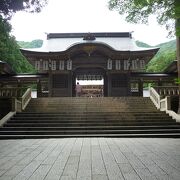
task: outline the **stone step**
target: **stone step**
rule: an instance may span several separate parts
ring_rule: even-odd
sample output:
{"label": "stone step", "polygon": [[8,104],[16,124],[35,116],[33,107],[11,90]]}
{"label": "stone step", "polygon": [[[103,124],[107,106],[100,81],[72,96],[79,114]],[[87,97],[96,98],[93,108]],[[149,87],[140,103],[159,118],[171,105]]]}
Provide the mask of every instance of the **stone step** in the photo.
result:
{"label": "stone step", "polygon": [[37,138],[78,137],[180,137],[180,124],[176,123],[173,119],[163,112],[158,111],[149,98],[131,97],[126,97],[94,98],[70,98],[44,98],[32,99],[24,112],[18,113],[5,124],[4,127],[0,128],[0,139],[11,138],[15,137],[20,138]]}
{"label": "stone step", "polygon": [[118,123],[122,122],[123,123],[127,122],[128,123],[132,122],[133,123],[144,122],[148,122],[152,123],[157,122],[161,123],[166,122],[175,122],[175,120],[169,119],[138,119],[128,118],[130,119],[117,119],[119,118],[113,119],[106,119],[88,118],[81,118],[83,119],[77,118],[79,119],[40,119],[20,119],[22,120],[17,119],[13,119],[7,123],[25,123],[29,122],[31,123],[35,123],[39,122],[40,123],[71,123],[92,123],[96,122],[103,123]]}
{"label": "stone step", "polygon": [[143,114],[126,113],[113,114],[113,113],[106,114],[102,113],[101,115],[101,113],[97,114],[97,113],[88,114],[84,113],[85,114],[64,114],[48,115],[49,114],[45,115],[40,115],[42,114],[36,115],[31,114],[21,115],[15,115],[14,118],[20,118],[18,119],[27,118],[82,118],[80,117],[85,118],[87,117],[92,118],[112,118],[110,117],[115,118],[132,117],[135,118],[148,118],[146,117],[155,118],[162,118],[171,117],[166,114],[154,114],[156,113],[148,114],[149,113]]}
{"label": "stone step", "polygon": [[88,117],[82,118],[84,117],[78,118],[51,118],[53,117],[46,118],[48,117],[40,118],[36,118],[30,117],[32,118],[25,117],[27,118],[13,118],[8,122],[48,122],[71,122],[69,123],[78,122],[128,122],[126,121],[135,122],[155,122],[160,121],[158,122],[170,121],[174,122],[176,121],[169,117],[165,118],[150,118],[148,117],[144,118],[126,117],[112,117],[92,118]]}
{"label": "stone step", "polygon": [[14,136],[13,134],[4,135],[0,135],[0,139],[32,139],[55,138],[75,138],[94,137],[103,137],[120,138],[170,138],[168,137],[175,138],[180,138],[180,133],[165,133],[147,134],[136,134],[138,133],[130,134],[99,134],[93,133],[95,134],[71,134],[53,135],[29,135],[25,134],[17,135]]}
{"label": "stone step", "polygon": [[87,134],[83,135],[81,134],[77,134],[55,135],[0,135],[0,139],[5,140],[6,140],[13,139],[11,140],[18,139],[47,139],[64,138],[180,138],[180,134],[178,133],[166,133],[160,134],[162,133],[158,133],[156,134]]}
{"label": "stone step", "polygon": [[11,131],[6,130],[2,131],[1,129],[0,134],[1,135],[9,135],[7,134],[16,135],[47,135],[63,135],[70,134],[68,135],[79,134],[147,134],[155,134],[162,133],[160,134],[167,133],[169,134],[174,133],[179,133],[180,135],[180,129],[154,129],[132,130],[118,130],[106,129],[100,130],[99,128],[98,132],[96,129],[92,130],[87,130],[89,129],[83,130],[78,130],[72,129],[74,130],[60,130],[56,131],[48,130],[44,130],[40,131],[36,130],[30,131],[32,130],[22,131],[24,130],[19,131],[9,130]]}
{"label": "stone step", "polygon": [[162,126],[163,125],[159,126],[90,126],[84,125],[86,126],[66,126],[56,127],[58,126],[50,127],[49,126],[43,127],[35,127],[31,126],[27,127],[5,127],[1,128],[1,131],[56,131],[71,130],[75,131],[80,130],[84,131],[87,130],[114,130],[147,130],[151,129],[156,130],[173,130],[175,129],[180,130],[180,125],[176,125]]}
{"label": "stone step", "polygon": [[[47,115],[52,116],[65,115],[69,114],[67,115],[85,115],[83,114],[89,115],[93,115],[91,114],[96,115],[122,115],[120,114],[124,115],[122,114],[128,115],[128,113],[126,112],[94,112],[96,111],[92,112],[74,112],[70,111],[72,112],[63,112],[49,113],[45,112],[47,113],[35,112],[25,112],[17,113],[16,116],[18,115],[22,116],[26,115],[24,116],[28,115],[37,116],[49,116]],[[159,111],[155,112],[144,112],[138,113],[140,112],[133,112],[132,110],[131,114],[138,115],[152,115],[150,114],[155,115],[168,115],[164,112]]]}
{"label": "stone step", "polygon": [[105,106],[108,104],[116,105],[121,104],[132,104],[136,102],[141,102],[139,103],[144,104],[148,105],[153,103],[150,101],[143,101],[141,100],[137,101],[137,100],[135,101],[131,100],[127,101],[129,100],[123,101],[104,101],[106,100],[100,101],[94,101],[96,100],[88,101],[83,101],[85,102],[77,101],[61,101],[55,102],[57,101],[47,102],[40,102],[38,101],[34,102],[31,100],[32,101],[28,104],[32,105],[36,105],[40,104],[49,105],[59,104],[61,105],[65,104],[68,105],[66,104],[72,105],[76,104],[81,105],[86,105],[84,106],[95,104],[100,105],[98,104],[103,104]]}
{"label": "stone step", "polygon": [[60,127],[64,126],[69,127],[88,126],[161,126],[176,125],[176,123],[172,121],[167,121],[159,122],[161,121],[147,122],[135,122],[130,121],[118,122],[85,122],[87,121],[83,122],[60,122],[62,123],[56,122],[48,122],[50,121],[42,122],[34,122],[30,121],[32,122],[9,122],[3,126],[6,127],[16,127],[20,126],[41,127]]}
{"label": "stone step", "polygon": [[[102,110],[98,110],[96,111],[98,114],[98,112],[123,112],[130,113],[135,111],[133,110],[127,110],[129,109],[122,110],[124,109],[119,110],[113,109],[114,110],[109,109],[106,111],[104,111],[104,109],[101,111]],[[47,110],[49,109],[45,110],[38,110],[40,111],[36,110],[32,111],[32,110],[28,112],[34,112],[49,113],[47,112],[51,113],[54,113],[61,112],[61,110],[57,111],[59,110],[55,109]],[[77,110],[80,112],[84,112],[85,111],[89,112],[89,113],[93,111],[94,113],[95,111],[95,110],[96,109],[91,110],[87,111],[89,110],[85,110],[81,109],[82,110]],[[136,108],[136,112],[140,113],[143,112],[148,112],[145,110],[140,110],[142,109],[137,110]],[[76,110],[71,110],[71,112],[76,112],[78,111]],[[69,110],[66,112],[70,112]],[[154,111],[152,112],[156,112],[158,111]]]}
{"label": "stone step", "polygon": [[130,115],[124,116],[126,115],[122,115],[116,116],[118,115],[106,116],[102,115],[96,116],[90,115],[92,116],[85,115],[79,116],[81,115],[70,116],[66,115],[64,116],[15,116],[10,119],[13,120],[21,120],[25,119],[27,120],[32,119],[47,120],[79,120],[87,119],[106,120],[116,120],[114,119],[121,120],[131,119],[133,120],[140,119],[145,120],[147,119],[152,120],[150,119],[154,120],[157,119],[155,120],[161,119],[163,121],[165,119],[173,120],[172,119],[170,116],[161,115],[157,116],[150,115],[152,116],[140,116]]}

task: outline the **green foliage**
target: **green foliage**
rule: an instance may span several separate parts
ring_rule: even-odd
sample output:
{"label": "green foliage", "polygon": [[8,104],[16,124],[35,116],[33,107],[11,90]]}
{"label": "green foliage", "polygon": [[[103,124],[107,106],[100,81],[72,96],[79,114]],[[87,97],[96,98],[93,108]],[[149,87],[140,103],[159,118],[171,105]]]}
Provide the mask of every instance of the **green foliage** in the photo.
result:
{"label": "green foliage", "polygon": [[47,0],[0,0],[0,15],[2,15],[4,19],[10,19],[12,17],[13,13],[14,13],[21,10],[25,10],[29,12],[40,12],[42,8],[43,7],[47,4]]}
{"label": "green foliage", "polygon": [[149,45],[140,41],[136,41],[136,45],[140,47],[150,48],[153,47]]}
{"label": "green foliage", "polygon": [[33,67],[32,67],[21,53],[14,37],[10,36],[9,33],[11,31],[11,27],[8,22],[3,20],[1,16],[0,17],[0,54],[0,60],[3,61],[7,62],[12,68],[15,72],[20,73],[30,72],[34,72],[34,71]]}
{"label": "green foliage", "polygon": [[180,78],[175,78],[175,84],[180,84]]}
{"label": "green foliage", "polygon": [[43,40],[37,39],[38,40],[34,40],[30,42],[20,41],[17,42],[20,47],[25,48],[40,48],[42,46],[43,42]]}
{"label": "green foliage", "polygon": [[175,22],[176,20],[176,36],[180,36],[180,8],[180,1],[178,0],[109,0],[109,8],[112,10],[116,10],[120,13],[118,14],[124,15],[126,16],[126,20],[127,22],[136,23],[142,23],[147,24],[148,22],[149,15],[154,14],[156,14],[157,20],[159,24],[164,25],[165,25],[167,30],[169,31],[169,35],[172,35],[174,32]]}
{"label": "green foliage", "polygon": [[175,51],[170,51],[164,52],[160,50],[159,54],[158,52],[157,55],[148,63],[147,68],[147,72],[163,72],[168,66],[170,64],[176,59],[176,51],[174,50]]}
{"label": "green foliage", "polygon": [[[176,58],[176,42],[177,41],[173,40],[166,43],[163,43],[156,46],[154,47],[159,47],[160,49],[153,59],[148,63],[146,71],[149,72],[163,72],[165,68],[167,68]],[[140,42],[136,43],[139,47],[148,47],[148,45]]]}
{"label": "green foliage", "polygon": [[158,46],[161,50],[162,51],[175,50],[176,48],[176,40],[174,40],[164,43],[162,43],[156,46],[157,48]]}

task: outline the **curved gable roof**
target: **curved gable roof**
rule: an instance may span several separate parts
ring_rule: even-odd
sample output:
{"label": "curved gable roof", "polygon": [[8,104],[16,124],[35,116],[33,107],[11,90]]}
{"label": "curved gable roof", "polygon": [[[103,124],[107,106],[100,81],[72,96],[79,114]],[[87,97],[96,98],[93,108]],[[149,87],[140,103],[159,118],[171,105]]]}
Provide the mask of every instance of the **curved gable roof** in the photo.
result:
{"label": "curved gable roof", "polygon": [[93,40],[84,40],[84,37],[88,35],[87,33],[57,33],[49,34],[48,33],[47,38],[48,39],[43,42],[43,46],[41,48],[27,49],[21,49],[24,50],[36,52],[60,52],[65,51],[72,47],[73,46],[80,44],[100,44],[105,45],[113,50],[118,51],[139,51],[154,50],[158,48],[141,48],[137,46],[134,40],[129,32],[125,32],[123,33],[88,33],[91,34],[96,38]]}

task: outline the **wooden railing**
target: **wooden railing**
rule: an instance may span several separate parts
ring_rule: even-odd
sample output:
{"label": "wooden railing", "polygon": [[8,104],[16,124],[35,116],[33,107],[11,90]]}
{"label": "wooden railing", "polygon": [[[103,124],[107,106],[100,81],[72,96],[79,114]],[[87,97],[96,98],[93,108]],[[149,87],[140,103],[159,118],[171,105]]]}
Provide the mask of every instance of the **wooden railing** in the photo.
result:
{"label": "wooden railing", "polygon": [[154,87],[154,88],[160,96],[165,96],[176,95],[180,95],[180,91],[178,86],[157,86],[159,87]]}
{"label": "wooden railing", "polygon": [[[164,97],[166,93],[172,93],[172,95],[179,95],[179,89],[177,92],[176,86],[173,92],[172,88],[173,90],[173,87],[169,87],[169,91],[168,91],[168,87],[164,88],[163,86],[162,89],[161,88],[162,87],[155,87],[156,89],[155,89],[151,87],[149,90],[150,92],[150,98],[157,108],[158,109],[161,111],[166,111],[166,113],[167,113],[171,116],[172,116],[173,119],[176,119],[177,122],[180,122],[180,115],[175,113],[175,112],[171,110],[171,107],[170,96],[166,96],[165,98],[161,99],[162,95],[158,94],[159,93],[155,90],[158,89],[159,91],[159,92],[163,92],[163,95]],[[161,89],[162,90],[163,88],[167,90],[167,91],[161,91],[159,90]]]}

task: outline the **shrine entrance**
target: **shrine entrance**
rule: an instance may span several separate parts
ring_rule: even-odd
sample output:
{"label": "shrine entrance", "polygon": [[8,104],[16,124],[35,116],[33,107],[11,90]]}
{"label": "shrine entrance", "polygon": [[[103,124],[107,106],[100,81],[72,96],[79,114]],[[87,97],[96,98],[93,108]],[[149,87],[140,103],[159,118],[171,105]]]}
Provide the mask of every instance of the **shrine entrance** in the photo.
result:
{"label": "shrine entrance", "polygon": [[107,96],[107,88],[106,73],[104,69],[102,68],[78,68],[74,71],[73,76],[72,96],[75,96],[75,87],[77,82],[79,82],[82,87],[82,97],[98,97]]}

